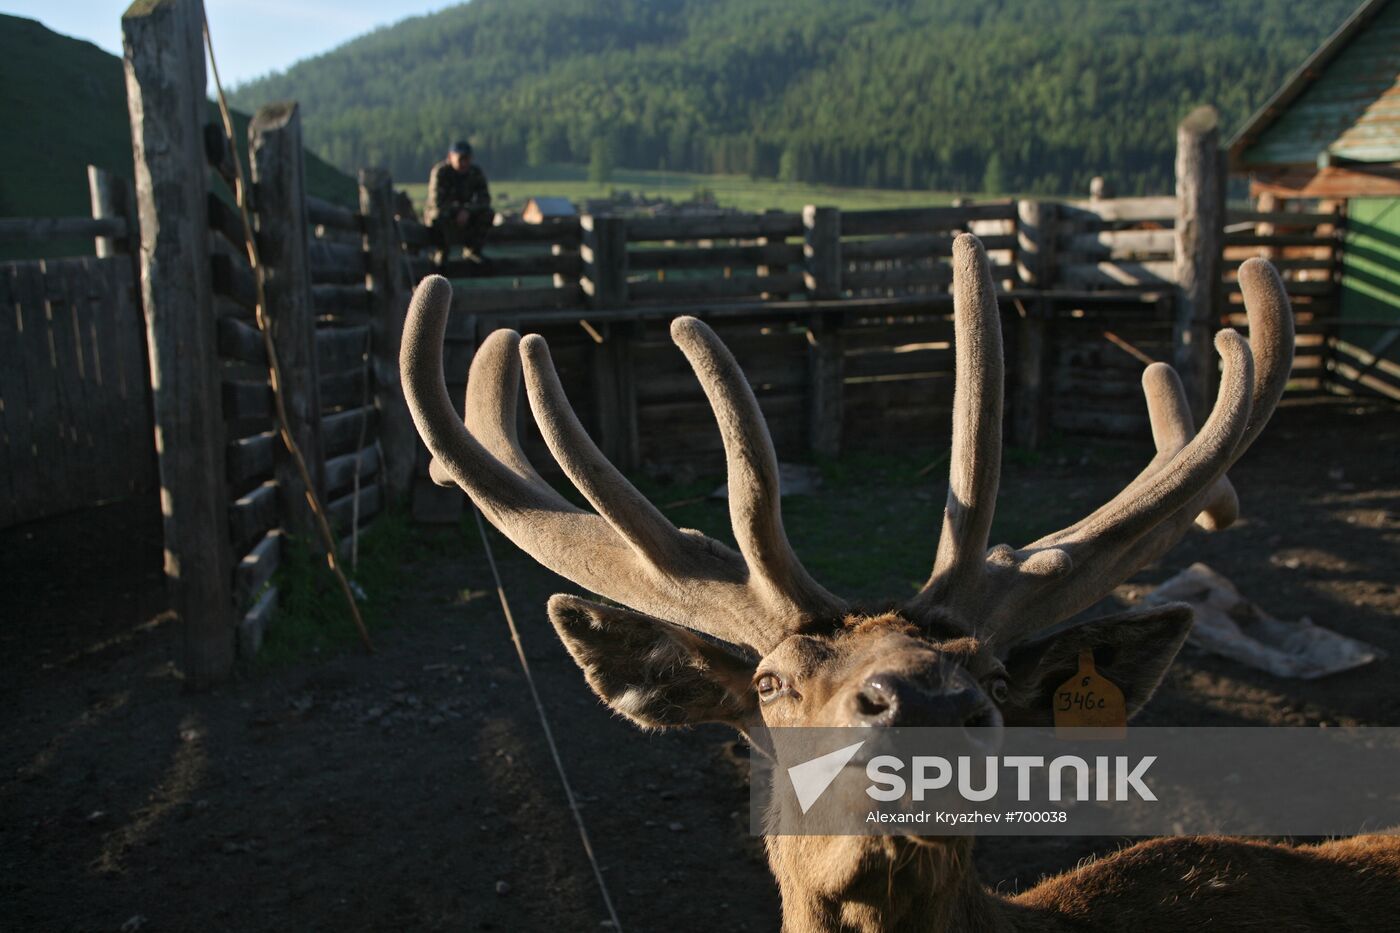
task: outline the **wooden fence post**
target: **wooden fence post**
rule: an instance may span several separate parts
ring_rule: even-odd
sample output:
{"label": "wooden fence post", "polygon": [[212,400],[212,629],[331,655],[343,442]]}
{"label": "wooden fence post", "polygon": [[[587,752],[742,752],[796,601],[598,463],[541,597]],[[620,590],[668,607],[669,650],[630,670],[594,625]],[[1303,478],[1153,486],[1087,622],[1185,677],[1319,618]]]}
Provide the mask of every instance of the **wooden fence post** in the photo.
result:
{"label": "wooden fence post", "polygon": [[1191,408],[1199,424],[1205,413],[1214,368],[1211,341],[1216,322],[1217,296],[1221,288],[1221,261],[1225,209],[1217,111],[1204,105],[1193,110],[1178,126],[1175,168],[1177,201],[1177,215],[1174,234],[1175,252],[1176,305],[1173,333],[1173,362],[1180,375]]}
{"label": "wooden fence post", "polygon": [[582,234],[582,255],[584,274],[582,285],[590,308],[596,309],[625,307],[628,301],[628,274],[626,224],[625,218],[600,215],[583,215],[580,219]]}
{"label": "wooden fence post", "polygon": [[805,272],[804,281],[810,298],[814,300],[838,298],[842,289],[841,218],[839,208],[807,205],[803,208]]}
{"label": "wooden fence post", "polygon": [[201,0],[152,0],[131,6],[122,19],[125,76],[131,126],[141,243],[141,290],[147,328],[155,436],[161,485],[165,563],[170,600],[183,631],[182,665],[187,684],[196,689],[228,677],[234,660],[235,636],[220,377],[212,299],[203,126],[206,116],[206,77],[202,36],[203,10]]}
{"label": "wooden fence post", "polygon": [[126,238],[100,237],[95,238],[95,255],[100,258],[134,253],[133,245],[137,240],[136,220],[132,206],[133,195],[128,182],[95,165],[88,165],[87,172],[90,191],[91,214],[94,219],[122,218],[127,224],[127,234]]}
{"label": "wooden fence post", "polygon": [[[248,132],[252,182],[256,195],[260,260],[265,264],[265,294],[283,382],[281,388],[290,433],[299,446],[319,495],[323,490],[322,476],[324,465],[320,427],[321,412],[309,251],[301,124],[297,103],[287,102],[261,107],[250,123]],[[285,445],[280,440],[273,446],[282,525],[318,550],[315,520],[302,477]]]}
{"label": "wooden fence post", "polygon": [[1030,200],[1019,200],[1017,204],[1017,274],[1022,284],[1028,288],[1046,290],[1053,286],[1056,276],[1056,259],[1055,254],[1057,209],[1053,203]]}
{"label": "wooden fence post", "polygon": [[811,316],[808,332],[809,349],[808,353],[809,393],[808,403],[809,423],[808,427],[809,445],[814,453],[827,457],[836,457],[841,453],[844,410],[844,336],[841,325],[843,315],[817,312]]}
{"label": "wooden fence post", "polygon": [[412,286],[402,249],[402,239],[396,218],[395,197],[391,175],[382,169],[362,169],[359,174],[360,213],[364,216],[372,310],[371,333],[372,366],[379,417],[379,434],[385,457],[384,478],[389,495],[395,499],[408,495],[413,487],[419,440],[402,391],[399,373],[399,350]]}
{"label": "wooden fence post", "polygon": [[601,325],[602,341],[591,344],[589,357],[594,405],[597,419],[598,442],[606,457],[625,472],[635,470],[640,464],[636,397],[632,349],[635,327],[629,322],[615,322]]}

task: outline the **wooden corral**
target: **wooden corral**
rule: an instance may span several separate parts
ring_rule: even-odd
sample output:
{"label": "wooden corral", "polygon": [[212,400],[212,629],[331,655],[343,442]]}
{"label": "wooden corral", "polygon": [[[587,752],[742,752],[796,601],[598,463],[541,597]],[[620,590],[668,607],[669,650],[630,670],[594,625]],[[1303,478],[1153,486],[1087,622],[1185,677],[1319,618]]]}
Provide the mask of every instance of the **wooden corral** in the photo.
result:
{"label": "wooden corral", "polygon": [[[1008,441],[1032,449],[1051,432],[1147,436],[1139,379],[1146,363],[1166,359],[1196,376],[1197,404],[1207,399],[1217,366],[1209,335],[1222,324],[1244,325],[1234,270],[1249,255],[1268,255],[1283,272],[1300,325],[1293,391],[1331,389],[1345,212],[1332,203],[1225,209],[1218,138],[1210,113],[1196,113],[1181,126],[1178,191],[1162,197],[1072,200],[1003,200],[895,210],[844,211],[814,204],[803,211],[666,217],[575,216],[499,222],[490,232],[486,266],[441,254],[430,230],[403,214],[387,174],[362,171],[357,207],[326,203],[305,194],[299,108],[280,103],[255,115],[246,156],[271,334],[283,372],[280,401],[344,551],[353,547],[353,531],[406,496],[421,520],[457,520],[464,497],[433,486],[398,384],[399,340],[411,287],[435,271],[455,280],[444,360],[452,395],[460,400],[475,346],[496,328],[545,334],[566,391],[600,448],[623,469],[675,473],[719,465],[720,438],[700,388],[669,338],[669,322],[680,313],[706,318],[730,346],[750,379],[783,458],[839,455],[843,450],[936,444],[947,436],[953,389],[951,246],[959,232],[977,232],[988,249],[1001,301],[1007,360]],[[0,236],[95,236],[97,258],[0,266],[0,289],[16,330],[2,345],[6,478],[0,520],[10,523],[153,485],[152,461],[158,459],[171,605],[185,625],[185,675],[196,685],[226,677],[237,651],[253,653],[277,605],[273,577],[289,535],[314,540],[303,483],[277,433],[264,336],[255,317],[257,280],[231,193],[233,155],[221,127],[206,125],[200,0],[159,0],[131,9],[123,22],[137,179],[135,199],[125,205],[112,179],[93,179],[94,218],[0,219]],[[551,461],[522,404],[526,448],[543,470]]]}

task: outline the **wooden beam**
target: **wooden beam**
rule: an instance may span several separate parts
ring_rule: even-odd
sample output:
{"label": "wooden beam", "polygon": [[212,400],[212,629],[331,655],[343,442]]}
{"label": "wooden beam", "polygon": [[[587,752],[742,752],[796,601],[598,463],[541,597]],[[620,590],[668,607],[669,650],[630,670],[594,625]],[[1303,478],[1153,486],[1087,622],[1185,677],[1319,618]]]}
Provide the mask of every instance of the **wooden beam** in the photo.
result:
{"label": "wooden beam", "polygon": [[122,18],[125,76],[132,137],[141,242],[141,289],[146,322],[162,503],[166,576],[171,606],[182,627],[181,665],[188,686],[201,689],[229,677],[234,659],[233,562],[228,533],[228,512],[220,379],[211,285],[206,190],[206,167],[202,131],[207,108],[205,63],[202,42],[203,10],[200,0],[150,0],[132,6]]}
{"label": "wooden beam", "polygon": [[[308,240],[303,139],[298,104],[291,102],[262,106],[250,122],[248,133],[252,178],[257,194],[260,259],[267,267],[264,289],[273,338],[282,377],[281,393],[289,432],[301,452],[317,496],[323,492],[318,353]],[[279,489],[279,508],[284,527],[316,549],[316,520],[308,500],[308,487],[285,444],[277,444],[274,475]]]}
{"label": "wooden beam", "polygon": [[1197,424],[1204,421],[1215,369],[1211,342],[1221,281],[1221,259],[1225,203],[1225,181],[1216,110],[1204,105],[1191,112],[1178,127],[1175,165],[1178,211],[1174,234],[1177,295],[1173,332],[1173,364],[1178,371]]}
{"label": "wooden beam", "polygon": [[842,447],[842,432],[845,410],[844,379],[845,342],[839,320],[831,315],[815,314],[809,320],[808,383],[808,443],[813,452],[826,457],[837,457]]}
{"label": "wooden beam", "polygon": [[803,274],[803,284],[810,298],[821,300],[836,298],[845,287],[842,278],[844,263],[842,252],[843,217],[839,208],[813,205],[805,205],[802,215],[804,241],[803,245],[805,266]]}
{"label": "wooden beam", "polygon": [[591,308],[613,308],[625,306],[629,300],[627,240],[629,236],[628,227],[629,222],[620,217],[585,215],[580,220],[583,239],[581,253],[584,265],[581,286]]}
{"label": "wooden beam", "polygon": [[395,195],[390,174],[380,169],[364,169],[359,174],[360,211],[365,223],[372,316],[370,353],[376,405],[380,414],[378,429],[384,455],[383,480],[391,502],[407,495],[412,488],[414,467],[420,442],[403,394],[399,370],[400,343],[412,288],[402,257],[402,238],[396,218]]}

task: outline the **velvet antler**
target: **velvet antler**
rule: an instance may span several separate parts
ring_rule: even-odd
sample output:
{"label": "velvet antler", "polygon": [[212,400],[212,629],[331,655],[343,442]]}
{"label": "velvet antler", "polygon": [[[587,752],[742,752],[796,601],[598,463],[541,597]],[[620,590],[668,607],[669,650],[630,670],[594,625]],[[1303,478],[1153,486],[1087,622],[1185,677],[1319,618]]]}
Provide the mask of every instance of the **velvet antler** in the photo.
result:
{"label": "velvet antler", "polygon": [[1220,331],[1215,343],[1224,365],[1217,400],[1202,430],[1196,433],[1178,377],[1170,367],[1160,363],[1148,367],[1142,378],[1158,454],[1122,492],[1082,521],[1018,550],[1003,544],[986,552],[999,475],[1002,384],[1000,324],[988,264],[979,240],[966,234],[954,243],[956,375],[949,494],[933,574],[907,610],[914,618],[951,614],[985,639],[1004,645],[1020,641],[1091,606],[1133,573],[1168,550],[1187,532],[1193,520],[1209,530],[1225,527],[1237,517],[1238,501],[1224,474],[1259,434],[1282,394],[1291,365],[1293,349],[1292,314],[1282,285],[1271,265],[1259,259],[1244,262],[1239,274],[1250,327],[1249,342],[1232,330]]}
{"label": "velvet antler", "polygon": [[[447,394],[442,365],[442,346],[452,291],[446,280],[433,275],[419,285],[408,313],[400,360],[405,392],[415,423],[434,458],[433,478],[461,486],[497,529],[551,570],[592,591],[638,611],[765,653],[789,634],[818,619],[842,618],[847,606],[816,583],[801,566],[786,537],[781,520],[777,460],[756,400],[734,359],[709,327],[692,317],[674,320],[671,336],[689,360],[718,418],[728,464],[731,519],[741,554],[697,532],[675,528],[597,449],[568,403],[542,338],[498,329],[483,342],[471,365],[465,401],[465,423],[458,420]],[[546,442],[564,472],[596,512],[577,508],[548,485],[529,464],[516,437],[515,404],[523,362],[528,401]]]}

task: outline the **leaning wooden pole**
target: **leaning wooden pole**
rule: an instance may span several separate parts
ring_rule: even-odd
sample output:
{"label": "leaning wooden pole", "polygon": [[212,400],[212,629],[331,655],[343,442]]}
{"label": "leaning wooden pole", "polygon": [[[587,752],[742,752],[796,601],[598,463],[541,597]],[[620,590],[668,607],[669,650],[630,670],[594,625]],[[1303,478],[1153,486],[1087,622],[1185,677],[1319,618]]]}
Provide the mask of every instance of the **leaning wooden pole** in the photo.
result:
{"label": "leaning wooden pole", "polygon": [[[248,132],[252,182],[258,193],[259,254],[268,271],[265,281],[267,309],[283,381],[280,387],[287,418],[287,429],[299,447],[318,495],[322,494],[323,459],[320,428],[321,410],[310,262],[308,252],[308,228],[300,115],[296,102],[271,104],[260,109],[251,121]],[[314,548],[317,540],[316,520],[298,464],[285,444],[277,444],[274,469],[279,495],[279,508],[286,527]]]}
{"label": "leaning wooden pole", "polygon": [[211,287],[206,171],[202,132],[206,114],[206,76],[202,37],[202,0],[137,0],[122,18],[124,61],[133,148],[141,244],[141,291],[146,324],[163,518],[165,567],[170,604],[183,630],[181,663],[188,686],[199,689],[228,677],[234,661],[235,637],[220,378]]}
{"label": "leaning wooden pole", "polygon": [[1192,111],[1178,126],[1176,162],[1177,217],[1175,227],[1175,276],[1177,284],[1177,302],[1173,332],[1174,348],[1173,359],[1198,424],[1205,418],[1215,364],[1211,342],[1217,321],[1217,297],[1221,288],[1221,266],[1225,204],[1218,114],[1212,106],[1201,106]]}

